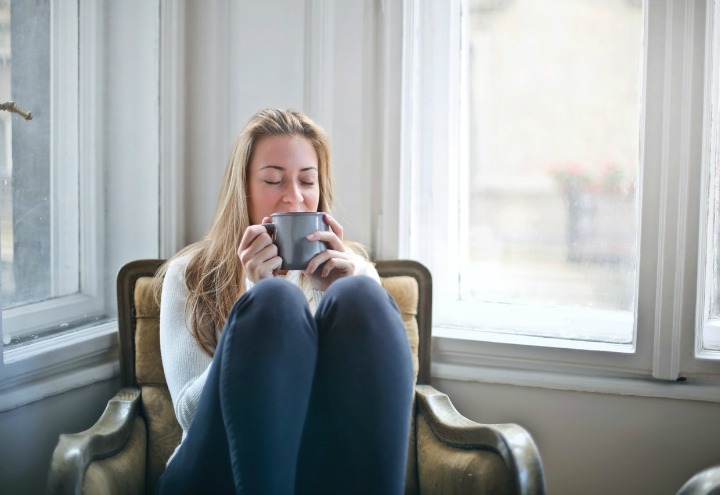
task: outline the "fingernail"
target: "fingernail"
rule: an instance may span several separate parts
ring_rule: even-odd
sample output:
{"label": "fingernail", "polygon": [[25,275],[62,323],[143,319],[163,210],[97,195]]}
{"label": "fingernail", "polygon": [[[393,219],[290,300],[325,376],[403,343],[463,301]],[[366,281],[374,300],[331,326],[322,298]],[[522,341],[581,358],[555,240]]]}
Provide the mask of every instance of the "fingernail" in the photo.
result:
{"label": "fingernail", "polygon": [[308,234],[310,235],[306,236],[306,239],[310,241],[314,241],[316,236],[315,236],[314,232],[313,234]]}

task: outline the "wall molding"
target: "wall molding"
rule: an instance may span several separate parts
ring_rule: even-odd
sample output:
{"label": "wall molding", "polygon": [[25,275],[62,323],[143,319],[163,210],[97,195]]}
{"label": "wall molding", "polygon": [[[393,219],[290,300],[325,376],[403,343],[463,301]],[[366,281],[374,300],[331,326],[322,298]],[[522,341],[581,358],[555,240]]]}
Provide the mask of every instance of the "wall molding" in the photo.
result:
{"label": "wall molding", "polygon": [[312,119],[316,121],[332,136],[333,123],[334,67],[335,2],[331,0],[305,0],[305,59],[304,102],[305,111]]}
{"label": "wall molding", "polygon": [[112,321],[106,323],[52,337],[46,340],[10,348],[6,347],[3,352],[4,363],[0,371],[0,413],[12,410],[57,394],[115,377],[119,374],[117,322]]}
{"label": "wall molding", "polygon": [[539,371],[526,372],[528,371],[469,365],[462,365],[437,362],[433,362],[433,378],[449,380],[547,389],[613,395],[680,400],[689,400],[716,403],[720,403],[720,386],[697,383],[678,382],[674,383],[637,378],[586,376],[580,375],[570,375]]}
{"label": "wall molding", "polygon": [[171,0],[160,0],[160,14],[159,113],[160,202],[159,255],[167,259],[184,246],[185,228],[184,202],[185,162],[185,8],[184,3]]}
{"label": "wall molding", "polygon": [[[402,211],[409,193],[409,183],[407,162],[409,158],[402,145],[409,137],[402,134],[410,131],[402,127],[402,122],[410,122],[410,97],[402,85],[413,83],[409,73],[414,69],[407,59],[412,59],[412,45],[404,46],[403,33],[413,27],[414,18],[412,14],[414,2],[405,2],[401,0],[382,0],[378,8],[376,57],[377,63],[377,122],[373,139],[378,148],[373,184],[372,210],[375,226],[372,248],[374,256],[378,259],[396,258],[402,255],[399,241],[407,236],[410,227],[402,222],[407,216]],[[404,15],[404,9],[411,9],[408,15]]]}

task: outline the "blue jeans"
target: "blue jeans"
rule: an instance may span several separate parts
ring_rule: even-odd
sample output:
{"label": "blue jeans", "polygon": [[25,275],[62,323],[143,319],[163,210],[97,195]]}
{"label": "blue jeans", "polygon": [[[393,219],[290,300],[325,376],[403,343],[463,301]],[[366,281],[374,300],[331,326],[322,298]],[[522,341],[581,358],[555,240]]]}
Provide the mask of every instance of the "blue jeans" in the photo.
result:
{"label": "blue jeans", "polygon": [[413,386],[411,354],[404,325],[392,297],[370,277],[358,276],[338,280],[329,287],[313,318],[301,289],[280,278],[261,281],[236,302],[223,330],[197,410],[184,442],[160,479],[157,493],[340,494],[401,494],[404,488]]}

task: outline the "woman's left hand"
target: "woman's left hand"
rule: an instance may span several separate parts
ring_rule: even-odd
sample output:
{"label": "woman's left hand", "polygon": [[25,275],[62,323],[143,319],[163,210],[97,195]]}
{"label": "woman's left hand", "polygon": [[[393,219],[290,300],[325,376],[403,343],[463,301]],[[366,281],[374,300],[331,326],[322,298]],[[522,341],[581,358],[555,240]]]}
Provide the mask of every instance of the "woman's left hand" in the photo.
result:
{"label": "woman's left hand", "polygon": [[327,249],[315,256],[310,262],[305,272],[311,278],[313,289],[325,291],[335,280],[355,274],[355,265],[343,243],[343,227],[329,215],[325,214],[324,221],[330,227],[330,231],[317,231],[306,238],[311,241],[321,241],[327,243]]}

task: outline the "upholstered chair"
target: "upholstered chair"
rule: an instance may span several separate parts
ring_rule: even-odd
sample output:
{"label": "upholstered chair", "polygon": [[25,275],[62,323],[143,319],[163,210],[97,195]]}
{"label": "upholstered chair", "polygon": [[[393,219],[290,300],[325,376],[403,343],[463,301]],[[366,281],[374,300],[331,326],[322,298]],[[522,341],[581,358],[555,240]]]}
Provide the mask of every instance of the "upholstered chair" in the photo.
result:
{"label": "upholstered chair", "polygon": [[[120,355],[121,390],[110,400],[105,411],[94,426],[82,433],[61,435],[53,456],[48,481],[48,494],[152,494],[168,458],[180,441],[181,429],[176,420],[161,361],[159,345],[159,307],[154,294],[154,285],[161,282],[153,275],[164,260],[140,260],[128,264],[119,272],[117,285]],[[397,260],[376,262],[383,285],[398,303],[407,331],[413,355],[416,378],[416,390],[410,438],[406,486],[406,494],[545,494],[545,486],[542,462],[533,439],[522,427],[512,424],[490,425],[479,424],[462,417],[446,396],[431,386],[431,329],[432,283],[429,271],[418,262]]]}

